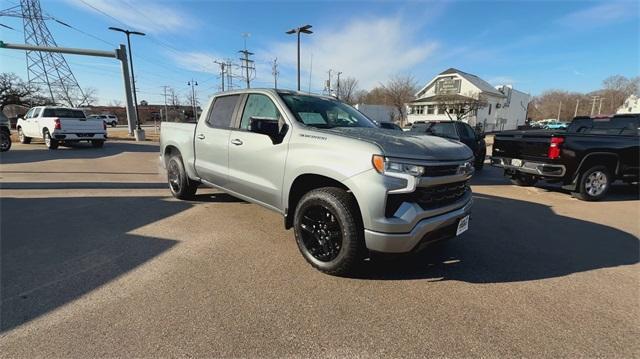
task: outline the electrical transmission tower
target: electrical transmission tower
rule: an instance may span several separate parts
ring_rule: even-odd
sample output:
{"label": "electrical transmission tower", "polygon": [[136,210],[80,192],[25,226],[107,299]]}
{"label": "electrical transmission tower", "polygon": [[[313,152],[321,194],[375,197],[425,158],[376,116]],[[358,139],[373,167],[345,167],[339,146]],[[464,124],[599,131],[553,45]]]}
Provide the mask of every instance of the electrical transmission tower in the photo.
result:
{"label": "electrical transmission tower", "polygon": [[[29,84],[46,92],[53,102],[60,103],[73,107],[85,105],[88,98],[79,85],[62,53],[31,51],[26,51],[27,76]],[[25,44],[50,47],[57,47],[57,44],[47,26],[45,20],[53,20],[65,26],[71,26],[48,15],[43,15],[39,0],[21,0],[19,5],[0,11],[0,16],[15,17],[22,18]]]}

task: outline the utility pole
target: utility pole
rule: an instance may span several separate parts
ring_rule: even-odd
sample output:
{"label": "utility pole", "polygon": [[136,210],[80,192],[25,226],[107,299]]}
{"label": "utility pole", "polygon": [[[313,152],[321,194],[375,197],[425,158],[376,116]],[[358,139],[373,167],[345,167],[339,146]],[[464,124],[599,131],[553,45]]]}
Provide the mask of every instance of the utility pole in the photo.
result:
{"label": "utility pole", "polygon": [[167,98],[167,88],[170,86],[164,85],[166,86],[162,86],[164,91],[164,106],[165,118],[165,122],[169,121],[168,120],[168,115]]}
{"label": "utility pole", "polygon": [[577,99],[576,105],[574,113],[574,117],[576,117],[578,112],[579,102],[580,104],[580,99]]}
{"label": "utility pole", "polygon": [[560,121],[560,115],[562,107],[562,103],[560,100],[559,106],[557,118],[558,121]]}
{"label": "utility pole", "polygon": [[197,104],[195,94],[195,86],[198,86],[198,82],[192,79],[189,83],[188,81],[188,85],[191,86],[192,96],[192,103],[194,119],[197,120]]}
{"label": "utility pole", "polygon": [[592,96],[592,106],[590,116],[592,117],[594,114],[595,108],[595,104],[596,102],[599,97],[597,96]]}
{"label": "utility pole", "polygon": [[227,64],[225,62],[221,62],[217,60],[214,60],[214,63],[218,64],[220,67],[221,88],[221,91],[224,92],[225,90],[225,84],[224,80],[226,72],[226,68]]}
{"label": "utility pole", "polygon": [[272,74],[274,77],[274,88],[277,89],[277,80],[279,73],[278,68],[277,59],[276,57],[273,61],[272,68]]}
{"label": "utility pole", "polygon": [[233,74],[232,72],[233,68],[233,64],[231,60],[229,59],[226,60],[227,80],[227,90],[233,90],[234,86],[233,85]]}
{"label": "utility pole", "polygon": [[244,55],[244,57],[239,59],[243,61],[242,68],[245,69],[246,77],[245,75],[246,84],[246,88],[250,88],[250,70],[252,70],[254,61],[249,59],[249,56],[255,54],[245,49],[238,52]]}
{"label": "utility pole", "polygon": [[336,97],[339,101],[340,97],[340,76],[342,73],[343,72],[338,72],[337,75],[337,80],[336,93]]}

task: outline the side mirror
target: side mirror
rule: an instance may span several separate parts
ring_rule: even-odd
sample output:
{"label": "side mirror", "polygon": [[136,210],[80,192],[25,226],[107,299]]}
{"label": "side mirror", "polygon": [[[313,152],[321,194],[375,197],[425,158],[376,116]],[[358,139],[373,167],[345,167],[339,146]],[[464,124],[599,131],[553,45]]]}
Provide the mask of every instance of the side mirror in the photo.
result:
{"label": "side mirror", "polygon": [[273,143],[276,144],[281,142],[286,132],[287,126],[282,122],[275,118],[265,117],[251,117],[250,120],[249,131],[252,132],[262,134],[270,137]]}

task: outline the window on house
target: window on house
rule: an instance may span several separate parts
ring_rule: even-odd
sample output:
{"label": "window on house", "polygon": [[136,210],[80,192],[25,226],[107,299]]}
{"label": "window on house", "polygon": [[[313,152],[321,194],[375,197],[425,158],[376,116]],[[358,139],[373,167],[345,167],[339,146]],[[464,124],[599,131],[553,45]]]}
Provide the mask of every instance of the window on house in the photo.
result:
{"label": "window on house", "polygon": [[427,105],[427,114],[434,114],[435,108],[435,106],[433,105]]}
{"label": "window on house", "polygon": [[441,115],[444,114],[445,114],[445,110],[446,110],[444,106],[438,106],[438,110],[437,113]]}

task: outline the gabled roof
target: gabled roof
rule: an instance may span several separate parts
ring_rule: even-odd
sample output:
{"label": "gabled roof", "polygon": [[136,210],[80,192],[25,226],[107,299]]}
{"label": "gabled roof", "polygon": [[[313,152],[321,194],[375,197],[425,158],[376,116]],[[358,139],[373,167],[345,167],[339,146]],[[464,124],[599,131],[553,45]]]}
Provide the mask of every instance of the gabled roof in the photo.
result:
{"label": "gabled roof", "polygon": [[454,68],[449,68],[439,74],[433,79],[425,86],[416,93],[416,96],[424,91],[436,80],[440,77],[446,75],[452,75],[456,74],[465,79],[471,83],[475,86],[482,92],[489,93],[493,95],[501,97],[506,97],[503,93],[496,89],[487,82],[475,75],[464,72]]}
{"label": "gabled roof", "polygon": [[458,94],[452,94],[448,95],[435,95],[423,98],[416,99],[409,102],[409,103],[432,102],[440,102],[444,100],[453,100],[462,101],[475,100],[474,98]]}

